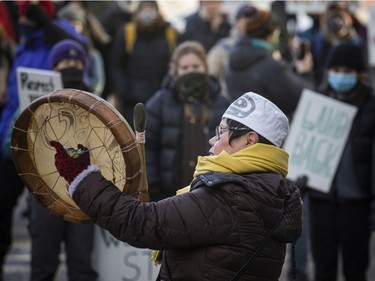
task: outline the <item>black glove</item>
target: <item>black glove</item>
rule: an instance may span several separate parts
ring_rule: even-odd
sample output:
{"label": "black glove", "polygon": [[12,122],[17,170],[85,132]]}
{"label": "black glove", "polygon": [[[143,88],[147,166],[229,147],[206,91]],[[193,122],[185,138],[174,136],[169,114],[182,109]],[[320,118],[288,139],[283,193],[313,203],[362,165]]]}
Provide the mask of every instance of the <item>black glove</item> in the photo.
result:
{"label": "black glove", "polygon": [[301,193],[305,192],[308,188],[308,176],[304,175],[300,176],[299,176],[294,183],[299,189]]}

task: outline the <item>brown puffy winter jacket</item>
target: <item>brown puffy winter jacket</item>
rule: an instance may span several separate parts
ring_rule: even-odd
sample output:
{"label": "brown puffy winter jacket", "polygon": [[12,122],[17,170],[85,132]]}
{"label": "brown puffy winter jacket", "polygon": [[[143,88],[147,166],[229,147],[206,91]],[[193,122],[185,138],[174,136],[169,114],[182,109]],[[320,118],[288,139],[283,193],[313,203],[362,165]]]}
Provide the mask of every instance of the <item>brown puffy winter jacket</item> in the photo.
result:
{"label": "brown puffy winter jacket", "polygon": [[192,183],[190,192],[165,199],[157,202],[143,203],[123,194],[110,182],[104,179],[99,172],[94,172],[81,181],[73,195],[73,199],[81,209],[93,219],[95,223],[108,230],[117,238],[136,247],[165,250],[160,273],[160,280],[213,281],[230,280],[257,248],[279,217],[283,214],[281,222],[273,235],[254,262],[247,269],[240,280],[268,281],[278,280],[284,261],[287,242],[295,241],[299,237],[302,226],[302,203],[298,189],[279,175],[271,173],[240,175],[216,172],[211,172],[199,175]]}

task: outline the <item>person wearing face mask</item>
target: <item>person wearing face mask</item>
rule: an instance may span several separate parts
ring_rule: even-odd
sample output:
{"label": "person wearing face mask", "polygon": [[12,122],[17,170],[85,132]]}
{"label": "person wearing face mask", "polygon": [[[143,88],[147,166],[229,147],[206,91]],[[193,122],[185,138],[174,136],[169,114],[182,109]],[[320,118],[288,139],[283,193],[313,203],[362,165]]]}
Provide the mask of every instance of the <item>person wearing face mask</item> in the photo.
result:
{"label": "person wearing face mask", "polygon": [[87,53],[83,47],[79,42],[72,40],[69,39],[58,42],[53,48],[49,56],[50,64],[53,70],[61,72],[62,81],[64,88],[71,88],[78,89],[86,91],[91,92],[91,89],[85,84],[84,80],[84,76],[85,66],[87,63]]}
{"label": "person wearing face mask", "polygon": [[375,185],[374,181],[375,167],[375,97],[372,89],[367,82],[365,61],[362,49],[356,45],[348,43],[343,43],[332,48],[328,56],[326,64],[327,77],[322,86],[320,92],[328,96],[359,108],[356,115],[334,178],[329,193],[322,193],[312,189],[308,189],[310,211],[310,232],[312,253],[315,270],[315,281],[328,281],[337,280],[338,272],[339,256],[341,260],[344,280],[349,281],[366,281],[366,274],[369,264],[370,234],[375,232]]}
{"label": "person wearing face mask", "polygon": [[178,33],[169,23],[165,21],[159,10],[158,5],[156,1],[140,1],[132,22],[124,24],[118,31],[114,40],[111,54],[112,56],[110,74],[112,78],[114,94],[119,102],[117,108],[131,126],[133,126],[133,110],[135,105],[139,102],[145,103],[160,87],[162,81],[168,70],[168,62],[177,42]]}
{"label": "person wearing face mask", "polygon": [[[29,228],[31,240],[31,266],[30,281],[53,281],[60,263],[59,257],[63,244],[66,257],[66,263],[68,275],[68,280],[72,281],[79,280],[95,281],[98,276],[92,264],[92,260],[94,236],[94,229],[93,225],[83,224],[79,224],[68,222],[52,214],[31,196],[29,200],[30,223]],[[62,80],[64,88],[72,88],[87,91],[89,90],[83,81],[84,79],[83,70],[87,61],[87,53],[79,42],[68,39],[59,42],[53,46],[49,55],[48,60],[52,69],[61,73]]]}
{"label": "person wearing face mask", "polygon": [[312,59],[311,55],[307,55],[296,63],[295,71],[287,62],[281,59],[273,58],[274,50],[272,45],[275,35],[278,35],[278,23],[277,19],[273,13],[267,10],[259,9],[253,6],[249,5],[246,12],[247,21],[244,35],[239,38],[229,54],[229,60],[225,75],[228,92],[232,99],[236,99],[245,91],[250,89],[265,97],[274,103],[290,117],[291,117],[298,103],[301,93],[304,88],[313,88],[312,80],[310,76],[312,68]]}
{"label": "person wearing face mask", "polygon": [[193,41],[186,41],[178,46],[172,56],[170,63],[169,75],[164,80],[162,86],[145,104],[147,114],[146,135],[146,161],[149,186],[149,193],[152,200],[159,200],[174,195],[178,186],[185,186],[190,182],[196,163],[197,156],[205,154],[208,149],[207,145],[209,136],[214,133],[216,124],[220,122],[221,116],[229,104],[229,100],[221,95],[221,90],[217,79],[209,75],[205,49],[200,43]]}
{"label": "person wearing face mask", "polygon": [[98,18],[105,31],[109,35],[111,39],[108,44],[102,45],[99,49],[103,58],[104,62],[105,76],[105,83],[102,95],[102,98],[107,99],[113,98],[113,85],[112,78],[110,74],[110,55],[112,47],[114,43],[114,39],[118,30],[125,24],[132,21],[132,19],[136,6],[137,0],[116,0],[111,3],[106,9],[99,13]]}
{"label": "person wearing face mask", "polygon": [[337,1],[327,6],[326,10],[320,15],[319,22],[320,29],[311,37],[311,51],[313,55],[314,67],[313,66],[314,82],[317,88],[322,84],[325,64],[330,49],[336,45],[344,43],[351,43],[362,47],[364,52],[366,49],[366,38],[362,37],[357,31],[354,25],[355,21],[355,15],[351,13],[349,9],[346,7],[345,2],[341,2]]}
{"label": "person wearing face mask", "polygon": [[82,36],[76,32],[67,21],[59,20],[54,19],[55,13],[54,1],[17,1],[18,13],[18,26],[17,30],[20,39],[16,48],[15,56],[10,67],[7,79],[5,103],[0,118],[0,180],[1,184],[0,193],[0,216],[1,220],[0,237],[0,267],[2,267],[4,257],[7,253],[12,241],[12,222],[13,210],[17,203],[18,199],[24,188],[24,185],[19,176],[13,162],[10,145],[10,141],[14,122],[19,113],[19,105],[17,75],[17,68],[20,67],[49,70],[51,69],[47,59],[50,51],[53,45],[62,39],[71,38],[81,41],[85,44],[86,37]]}

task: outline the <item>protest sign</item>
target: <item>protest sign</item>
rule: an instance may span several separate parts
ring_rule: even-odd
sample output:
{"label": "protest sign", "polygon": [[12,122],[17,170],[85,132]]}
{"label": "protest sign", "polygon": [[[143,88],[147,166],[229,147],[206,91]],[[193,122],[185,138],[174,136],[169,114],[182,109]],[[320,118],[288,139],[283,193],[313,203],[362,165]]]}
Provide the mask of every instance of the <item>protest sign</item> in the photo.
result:
{"label": "protest sign", "polygon": [[312,0],[308,1],[304,0],[290,0],[285,2],[285,7],[286,11],[288,14],[292,14],[300,12],[302,12],[314,14],[319,14],[323,13],[326,9],[330,1],[326,0]]}
{"label": "protest sign", "polygon": [[368,34],[367,33],[369,40],[367,41],[368,45],[367,48],[368,46],[369,66],[371,67],[375,67],[375,5],[371,5],[373,6],[368,7],[369,17],[369,21],[367,30]]}
{"label": "protest sign", "polygon": [[307,175],[309,179],[308,183],[309,187],[316,189],[322,192],[329,192],[330,187],[348,137],[357,108],[353,106],[315,92],[305,89],[302,94],[292,121],[289,133],[283,147],[289,154],[289,168],[288,179],[295,180],[300,176]]}
{"label": "protest sign", "polygon": [[120,241],[111,235],[108,231],[96,225],[95,230],[95,248],[94,263],[99,275],[98,277],[98,281],[105,281],[109,280],[114,281],[151,281],[156,280],[160,267],[155,265],[151,260],[151,250],[132,247],[128,244]]}
{"label": "protest sign", "polygon": [[55,90],[63,88],[62,83],[61,76],[60,72],[30,68],[22,67],[17,67],[17,80],[18,88],[19,106],[20,112],[24,110],[32,101],[38,98]]}

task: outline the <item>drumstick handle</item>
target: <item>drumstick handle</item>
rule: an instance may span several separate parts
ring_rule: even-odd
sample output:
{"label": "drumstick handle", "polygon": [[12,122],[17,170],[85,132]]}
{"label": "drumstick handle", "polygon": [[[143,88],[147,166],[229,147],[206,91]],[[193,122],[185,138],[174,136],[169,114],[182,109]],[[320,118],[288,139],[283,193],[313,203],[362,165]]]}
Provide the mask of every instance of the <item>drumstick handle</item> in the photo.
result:
{"label": "drumstick handle", "polygon": [[140,181],[138,186],[139,194],[139,199],[143,202],[148,202],[149,200],[148,188],[148,184],[146,168],[145,145],[145,136],[146,118],[146,114],[144,106],[142,103],[138,103],[134,108],[134,117],[133,115],[134,123],[134,127],[136,135],[136,142],[137,142],[140,154],[141,166],[142,171],[141,172],[141,176]]}

